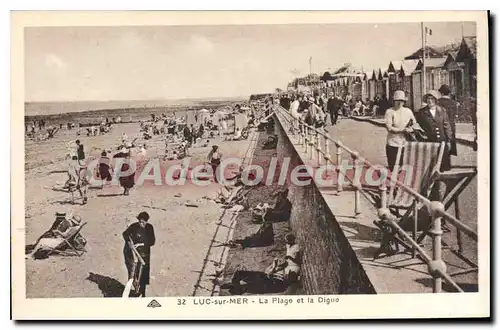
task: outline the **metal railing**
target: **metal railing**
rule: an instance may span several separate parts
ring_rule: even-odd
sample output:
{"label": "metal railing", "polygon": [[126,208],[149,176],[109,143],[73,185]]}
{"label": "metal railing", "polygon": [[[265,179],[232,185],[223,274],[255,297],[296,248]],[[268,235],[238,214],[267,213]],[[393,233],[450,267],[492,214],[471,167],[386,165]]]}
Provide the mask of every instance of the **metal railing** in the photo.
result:
{"label": "metal railing", "polygon": [[[397,179],[393,179],[391,174],[387,173],[387,178],[390,182],[410,195],[418,202],[426,206],[432,218],[432,227],[429,233],[432,237],[432,257],[404,230],[397,223],[398,218],[391,213],[388,207],[387,184],[388,180],[384,180],[380,187],[380,198],[381,204],[378,210],[378,215],[382,222],[390,226],[410,244],[414,252],[416,251],[428,266],[428,271],[433,279],[433,292],[438,293],[442,291],[442,283],[443,279],[459,292],[464,292],[446,271],[446,265],[442,258],[442,251],[443,247],[442,240],[442,220],[446,221],[477,242],[477,232],[446,211],[443,203],[436,201],[432,201]],[[357,152],[347,147],[339,141],[335,140],[322,128],[315,128],[305,123],[299,118],[295,118],[286,110],[280,106],[276,106],[274,111],[286,132],[294,137],[299,145],[303,147],[310,160],[316,162],[317,166],[341,164],[343,151],[350,155],[354,164],[354,174],[352,180],[339,166],[335,167],[337,178],[337,193],[343,192],[343,178],[346,177],[351,183],[355,190],[354,195],[354,211],[355,215],[360,215],[360,193],[363,189],[362,185],[354,180],[357,176],[361,164],[375,170],[380,170]],[[331,157],[330,144],[336,146],[335,159]]]}

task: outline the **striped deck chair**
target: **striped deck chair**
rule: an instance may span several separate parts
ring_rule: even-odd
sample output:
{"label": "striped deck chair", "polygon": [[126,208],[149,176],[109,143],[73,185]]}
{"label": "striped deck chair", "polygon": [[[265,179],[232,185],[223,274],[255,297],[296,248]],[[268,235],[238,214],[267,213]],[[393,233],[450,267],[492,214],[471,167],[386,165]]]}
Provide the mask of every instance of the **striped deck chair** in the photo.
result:
{"label": "striped deck chair", "polygon": [[72,227],[69,232],[65,235],[61,235],[55,232],[55,236],[62,239],[61,243],[56,247],[52,249],[48,252],[47,256],[55,252],[60,255],[72,256],[70,255],[82,256],[86,251],[84,244],[87,241],[82,237],[80,232],[87,223],[88,222],[84,222],[79,225]]}
{"label": "striped deck chair", "polygon": [[[440,174],[440,168],[445,146],[444,142],[439,143],[419,142],[408,142],[404,148],[400,147],[397,154],[395,167],[393,173],[399,173],[398,177],[401,181],[401,173],[405,175],[403,183],[427,198],[432,199],[433,188],[436,181]],[[402,189],[391,183],[388,196],[388,209],[395,215],[400,218],[398,224],[403,230],[412,231],[414,240],[417,240],[417,232],[421,231],[425,233],[430,229],[429,217],[418,215],[427,211],[423,204],[419,203],[414,197]],[[381,228],[385,235],[382,239],[381,246],[374,256],[375,260],[380,254],[389,250],[387,244],[391,243],[395,243],[396,247],[396,253],[399,248],[398,243],[412,250],[413,258],[417,252],[401,239],[396,236],[394,232],[390,231],[383,227],[379,221],[374,223]]]}

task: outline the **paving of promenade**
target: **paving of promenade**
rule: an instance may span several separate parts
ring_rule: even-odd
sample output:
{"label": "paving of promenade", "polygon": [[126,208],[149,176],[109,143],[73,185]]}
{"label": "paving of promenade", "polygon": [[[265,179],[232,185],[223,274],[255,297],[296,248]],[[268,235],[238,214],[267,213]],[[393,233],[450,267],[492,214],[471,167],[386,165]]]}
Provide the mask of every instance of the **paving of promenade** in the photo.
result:
{"label": "paving of promenade", "polygon": [[[333,138],[341,141],[350,148],[357,151],[373,164],[386,165],[385,147],[386,135],[386,129],[369,122],[363,122],[352,120],[342,120],[335,126],[328,127],[330,134]],[[477,230],[477,178],[475,178],[460,196],[461,220],[472,229]],[[477,166],[477,153],[468,145],[458,144],[458,156],[451,159],[454,166]],[[467,237],[463,237],[464,247],[464,254],[471,260],[477,263],[477,243]],[[475,276],[470,275],[457,280],[462,280],[462,284],[469,288],[474,287]],[[455,236],[455,232],[452,227],[450,233],[444,235],[444,240],[452,246],[456,244]],[[464,265],[459,263],[454,256],[447,256],[449,262],[457,262],[458,268],[464,267]],[[374,213],[376,208],[372,205],[365,205],[366,212]],[[365,232],[375,229],[370,223],[367,227],[363,227]],[[458,130],[466,131],[467,126],[463,125],[459,125]],[[448,209],[449,213],[455,215],[453,206]],[[350,203],[353,203],[353,199],[349,198]],[[355,233],[359,236],[359,230]],[[410,289],[405,287],[403,291]],[[366,199],[362,203],[367,203]],[[347,207],[353,207],[353,204]]]}
{"label": "paving of promenade", "polygon": [[[346,187],[343,192],[337,193],[335,187],[320,187],[319,189],[325,201],[330,208],[371,281],[377,293],[417,293],[432,292],[432,278],[429,274],[425,263],[417,258],[412,258],[410,254],[402,253],[389,257],[383,257],[374,261],[373,257],[380,244],[380,232],[373,222],[377,218],[377,206],[373,199],[362,195],[359,206],[360,215],[354,215],[354,191]],[[362,122],[349,119],[343,119],[335,126],[327,127],[333,139],[342,141],[343,144],[358,152],[373,164],[386,165],[385,149],[386,133],[384,128],[368,122]],[[474,179],[461,195],[460,203],[462,212],[461,220],[471,228],[477,231],[477,180]],[[447,265],[448,273],[463,271],[472,267],[452,253],[456,248],[456,233],[453,227],[450,231],[443,235],[443,240],[452,248],[443,250],[443,259]],[[459,156],[453,159],[453,165],[476,166],[476,154],[470,146],[458,145]],[[477,272],[470,272],[465,274],[454,276],[454,280],[465,291],[478,291]],[[470,260],[477,262],[477,243],[468,237],[464,237],[464,254]],[[310,160],[309,155],[305,154],[303,146],[292,135],[291,139],[305,164],[316,165],[316,160]],[[432,243],[429,238],[424,241],[423,249],[432,257]],[[444,284],[443,291],[456,291],[448,285]],[[454,215],[453,206],[447,211]],[[344,152],[343,157],[348,157]]]}

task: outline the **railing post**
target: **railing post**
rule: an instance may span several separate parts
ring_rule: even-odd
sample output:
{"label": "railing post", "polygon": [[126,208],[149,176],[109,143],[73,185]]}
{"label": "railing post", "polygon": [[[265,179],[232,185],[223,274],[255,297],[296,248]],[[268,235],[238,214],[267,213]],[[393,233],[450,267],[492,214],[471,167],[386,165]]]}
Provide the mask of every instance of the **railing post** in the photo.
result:
{"label": "railing post", "polygon": [[305,150],[303,151],[307,153],[307,146],[309,142],[309,129],[305,123],[304,126],[304,148]]}
{"label": "railing post", "polygon": [[386,209],[387,207],[388,202],[387,199],[387,188],[385,180],[381,185],[380,188],[380,204],[381,202],[380,208],[382,209]]}
{"label": "railing post", "polygon": [[359,158],[357,154],[352,154],[353,166],[354,166],[353,181],[353,185],[355,189],[355,211],[354,209],[355,216],[359,215],[361,213],[359,210],[360,189],[360,182],[357,182],[358,177],[357,176],[357,167],[359,160]]}
{"label": "railing post", "polygon": [[[456,236],[457,240],[458,250],[459,253],[463,253],[462,240],[461,230],[457,228],[456,229]],[[460,210],[459,201],[459,197],[458,195],[455,199],[454,208],[455,206],[455,216],[459,221],[460,219]]]}
{"label": "railing post", "polygon": [[313,129],[309,129],[309,159],[312,160],[313,158],[314,151],[315,139],[315,133],[316,133]]}
{"label": "railing post", "polygon": [[342,184],[340,178],[341,173],[340,172],[340,168],[342,160],[342,150],[339,144],[337,142],[336,144],[336,148],[337,148],[336,152],[337,160],[336,168],[337,176],[337,193],[343,192],[342,191],[343,189]]}
{"label": "railing post", "polygon": [[444,205],[438,201],[434,201],[429,205],[430,213],[432,217],[432,228],[429,232],[433,239],[432,246],[433,250],[433,254],[432,259],[429,263],[428,268],[429,273],[433,278],[433,293],[440,293],[442,290],[442,275],[446,273],[446,266],[442,259],[442,236],[443,232],[441,226],[442,220],[442,216],[445,211]]}
{"label": "railing post", "polygon": [[299,133],[298,131],[299,137],[299,142],[298,140],[299,145],[303,144],[304,136],[304,128],[302,124],[302,122],[299,117],[298,122]]}
{"label": "railing post", "polygon": [[320,167],[321,165],[321,136],[317,131],[316,133],[316,142],[317,160],[317,166]]}
{"label": "railing post", "polygon": [[330,156],[329,143],[329,139],[327,138],[325,138],[325,153],[324,157],[325,161],[325,165],[329,166],[328,165],[329,158]]}

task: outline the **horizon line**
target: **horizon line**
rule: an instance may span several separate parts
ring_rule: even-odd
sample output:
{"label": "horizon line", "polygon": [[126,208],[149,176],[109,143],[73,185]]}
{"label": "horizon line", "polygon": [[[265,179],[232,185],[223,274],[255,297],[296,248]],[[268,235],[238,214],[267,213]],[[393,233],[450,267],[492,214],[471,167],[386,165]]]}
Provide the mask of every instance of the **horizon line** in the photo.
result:
{"label": "horizon line", "polygon": [[196,100],[219,99],[244,99],[249,97],[254,94],[259,94],[260,93],[253,93],[253,94],[236,96],[225,96],[205,97],[187,98],[189,97],[181,98],[168,98],[134,99],[111,99],[99,100],[95,99],[81,100],[25,100],[24,103],[53,103],[76,102],[114,102],[118,101],[120,102],[143,101],[173,101],[192,100]]}

